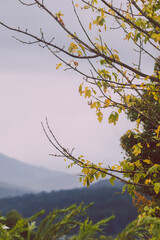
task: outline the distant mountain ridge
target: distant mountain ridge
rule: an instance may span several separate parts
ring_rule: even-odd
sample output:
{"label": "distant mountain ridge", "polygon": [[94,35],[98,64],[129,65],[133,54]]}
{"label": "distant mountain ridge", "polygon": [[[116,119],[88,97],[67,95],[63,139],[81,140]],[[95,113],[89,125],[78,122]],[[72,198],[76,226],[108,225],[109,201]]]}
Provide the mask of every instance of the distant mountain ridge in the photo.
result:
{"label": "distant mountain ridge", "polygon": [[[86,204],[86,205],[94,201],[94,205],[88,209],[88,215],[93,222],[99,221],[106,217],[113,215],[117,216],[109,225],[105,227],[105,230],[108,235],[115,235],[124,229],[127,224],[128,224],[137,217],[137,211],[133,204],[132,199],[129,195],[125,194],[121,194],[122,187],[118,186],[112,186],[108,180],[103,180],[99,182],[94,184],[92,184],[90,188],[85,187],[77,189],[65,190],[57,191],[53,191],[49,193],[43,192],[36,194],[29,194],[19,197],[0,199],[0,212],[4,215],[9,211],[15,209],[23,215],[21,216],[27,217],[27,218],[36,213],[42,209],[45,209],[46,215],[54,209],[67,207],[73,204],[79,204],[82,202]],[[119,184],[117,181],[115,185]]]}
{"label": "distant mountain ridge", "polygon": [[[1,183],[12,185],[12,190],[14,185],[15,190],[18,189],[24,190],[24,192],[39,192],[44,191],[48,192],[54,190],[71,189],[83,186],[82,185],[78,180],[78,177],[76,176],[60,172],[54,171],[49,170],[42,167],[33,166],[10,157],[0,154],[0,183]],[[0,187],[0,198],[1,196],[1,189]]]}

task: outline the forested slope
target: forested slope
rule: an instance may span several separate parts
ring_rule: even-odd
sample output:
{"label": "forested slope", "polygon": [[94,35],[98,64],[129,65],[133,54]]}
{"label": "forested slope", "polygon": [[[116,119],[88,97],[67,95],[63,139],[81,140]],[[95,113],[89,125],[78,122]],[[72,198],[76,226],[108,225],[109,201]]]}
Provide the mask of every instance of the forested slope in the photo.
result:
{"label": "forested slope", "polygon": [[137,212],[135,207],[134,207],[130,196],[121,194],[121,190],[120,186],[110,186],[107,180],[104,186],[104,182],[98,186],[96,184],[89,188],[85,188],[69,190],[55,191],[48,193],[43,192],[38,194],[33,194],[25,195],[21,197],[16,197],[8,199],[0,199],[0,209],[2,214],[6,214],[9,210],[15,209],[19,212],[25,217],[28,217],[41,210],[42,209],[46,209],[46,214],[51,211],[55,208],[63,208],[75,203],[79,204],[79,203],[83,202],[86,204],[92,202],[95,204],[88,209],[88,216],[95,222],[101,220],[106,217],[113,215],[117,216],[116,217],[105,230],[110,235],[116,234],[125,228],[125,226],[137,217]]}

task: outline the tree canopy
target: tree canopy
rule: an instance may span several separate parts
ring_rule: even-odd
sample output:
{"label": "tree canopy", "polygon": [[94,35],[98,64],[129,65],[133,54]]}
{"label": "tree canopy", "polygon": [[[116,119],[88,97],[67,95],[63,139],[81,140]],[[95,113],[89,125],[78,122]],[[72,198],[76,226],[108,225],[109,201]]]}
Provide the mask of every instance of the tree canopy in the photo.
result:
{"label": "tree canopy", "polygon": [[[88,1],[82,0],[72,1],[73,9],[79,25],[76,32],[72,31],[70,26],[66,25],[63,10],[54,13],[49,7],[47,1],[43,0],[32,0],[29,2],[19,0],[20,3],[27,7],[31,7],[36,6],[50,16],[54,23],[58,24],[60,29],[66,33],[66,38],[63,45],[55,41],[54,36],[49,40],[41,28],[39,36],[32,33],[25,29],[14,27],[3,22],[0,22],[1,26],[18,33],[16,39],[25,44],[38,44],[42,47],[48,49],[53,55],[59,59],[60,63],[57,63],[57,69],[61,68],[73,70],[83,76],[83,82],[79,87],[79,91],[80,95],[87,99],[89,107],[95,110],[98,121],[101,123],[103,119],[103,114],[106,109],[110,110],[108,122],[115,125],[117,122],[120,114],[126,113],[130,119],[136,121],[136,127],[128,131],[121,141],[123,147],[127,153],[127,158],[122,161],[119,165],[103,167],[103,163],[95,164],[88,160],[83,156],[75,156],[73,150],[66,149],[57,139],[47,121],[45,126],[43,123],[43,129],[48,139],[52,145],[58,152],[54,156],[72,160],[71,167],[75,164],[82,168],[82,175],[80,179],[83,180],[83,184],[87,186],[96,179],[103,178],[109,176],[112,184],[116,178],[127,184],[124,188],[133,196],[136,189],[142,188],[154,195],[158,195],[160,191],[160,184],[159,175],[160,171],[159,156],[158,156],[160,144],[160,116],[159,112],[160,102],[160,66],[159,50],[160,36],[160,19],[159,10],[160,6],[159,1],[153,0],[130,0],[120,1],[94,0]],[[112,48],[111,43],[107,41],[107,32],[114,38],[114,32],[117,32],[126,44],[130,46],[130,50],[126,59],[122,55],[125,49],[120,52],[119,41],[118,37],[116,43],[118,49]],[[153,208],[149,207],[145,209],[147,214],[153,215],[159,211],[159,204],[157,201]],[[150,73],[145,65],[148,61],[155,64],[154,70]],[[85,24],[81,19],[81,10],[86,15]],[[88,65],[88,71],[82,67],[85,61]],[[27,36],[26,40],[20,39],[20,34]],[[83,33],[81,35],[80,27]]]}

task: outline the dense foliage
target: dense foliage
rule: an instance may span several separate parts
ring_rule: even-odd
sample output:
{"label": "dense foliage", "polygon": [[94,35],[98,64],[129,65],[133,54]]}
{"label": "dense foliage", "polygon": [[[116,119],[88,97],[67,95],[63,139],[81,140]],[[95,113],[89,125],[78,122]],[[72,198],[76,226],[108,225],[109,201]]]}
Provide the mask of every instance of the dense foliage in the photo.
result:
{"label": "dense foliage", "polygon": [[[131,223],[120,233],[116,237],[101,235],[102,229],[110,220],[114,219],[114,216],[104,219],[94,224],[87,218],[83,221],[79,220],[79,216],[85,214],[86,210],[89,206],[85,206],[82,204],[78,205],[73,205],[67,208],[61,209],[56,209],[49,213],[49,215],[36,227],[36,221],[39,216],[44,214],[43,210],[28,219],[25,219],[19,216],[18,220],[17,218],[18,212],[12,211],[7,214],[6,219],[3,217],[0,218],[0,239],[3,240],[53,240],[59,239],[72,240],[127,240],[134,239],[138,240],[143,239],[149,239],[156,240],[160,239],[159,233],[160,229],[160,223],[159,219],[151,217],[146,217],[140,218],[136,220]],[[13,222],[13,217],[15,220],[14,225],[9,228],[4,224],[6,220],[9,221],[8,215],[12,215],[12,224]],[[71,231],[77,227],[76,234]]]}
{"label": "dense foliage", "polygon": [[[21,217],[17,218],[18,212],[12,211],[7,214],[6,219],[8,223],[12,222],[8,216],[8,215],[12,215],[14,218],[14,225],[10,226],[10,228],[6,227],[3,223],[0,223],[0,239],[3,240],[25,240],[23,239],[30,240],[55,240],[72,233],[72,237],[68,237],[68,239],[80,240],[85,239],[96,239],[97,233],[102,231],[101,227],[105,225],[109,221],[115,217],[111,216],[109,219],[104,219],[94,224],[88,218],[83,222],[78,219],[78,217],[85,214],[86,210],[89,206],[85,206],[81,203],[79,206],[73,205],[67,208],[61,209],[55,209],[47,215],[37,228],[35,219],[36,220],[39,216],[44,214],[43,210],[28,219],[25,219]],[[72,230],[76,228],[80,228],[77,234],[73,236]],[[5,221],[4,217],[1,221]]]}
{"label": "dense foliage", "polygon": [[[141,124],[142,128],[140,132],[133,130],[129,130],[126,134],[121,137],[121,147],[125,150],[127,162],[132,163],[136,162],[140,164],[134,168],[139,171],[140,167],[143,174],[148,171],[148,175],[144,174],[143,181],[140,177],[140,173],[130,175],[131,178],[135,180],[138,179],[139,183],[143,183],[148,184],[155,180],[155,176],[158,182],[160,181],[160,177],[158,172],[158,168],[160,152],[160,147],[157,143],[155,135],[156,127],[151,124],[146,118],[142,117],[141,120]],[[159,197],[160,195],[158,189],[154,188],[146,188],[140,186],[137,190],[143,194],[149,195],[152,199],[154,203],[159,205]],[[160,114],[160,109],[157,103],[152,95],[148,92],[144,92],[143,95],[145,99],[149,102],[153,110],[158,114]],[[143,103],[140,99],[136,98],[135,97],[135,101],[140,110],[143,111],[148,112],[148,116],[152,116],[152,113],[149,108],[145,105]],[[139,123],[139,115],[129,109],[126,113],[128,118],[132,121]],[[137,147],[138,155],[133,150],[135,145],[140,147]],[[152,118],[156,118],[156,115],[152,117]],[[151,167],[148,169],[149,165]]]}
{"label": "dense foliage", "polygon": [[[55,42],[54,36],[49,40],[41,28],[40,33],[40,37],[27,31],[19,28],[14,28],[0,21],[0,25],[30,38],[28,41],[20,40],[22,43],[33,44],[37,43],[48,50],[62,62],[57,64],[57,69],[62,66],[65,68],[73,70],[83,76],[84,81],[79,88],[80,95],[90,100],[88,103],[91,109],[95,109],[96,114],[99,122],[103,121],[103,113],[108,107],[111,111],[108,121],[115,125],[118,120],[119,116],[122,112],[127,113],[130,119],[134,119],[137,124],[134,130],[128,131],[128,140],[126,137],[122,138],[122,145],[127,153],[127,158],[118,165],[113,166],[106,168],[101,163],[95,164],[85,159],[83,155],[78,157],[74,155],[73,151],[67,149],[58,142],[47,121],[43,129],[49,141],[58,152],[57,156],[63,157],[72,161],[71,167],[74,163],[82,168],[82,176],[83,184],[89,186],[91,182],[100,177],[105,178],[108,174],[111,178],[110,180],[112,184],[116,178],[125,183],[124,191],[127,190],[134,198],[135,190],[147,193],[153,198],[151,206],[144,206],[144,207],[138,220],[128,227],[133,231],[131,237],[124,234],[129,234],[129,230],[123,234],[123,239],[141,238],[146,239],[158,239],[160,202],[157,200],[160,192],[160,182],[159,175],[160,171],[159,156],[158,156],[160,144],[160,116],[159,112],[160,100],[160,77],[159,69],[160,61],[159,57],[160,29],[160,3],[156,0],[129,0],[121,1],[97,0],[86,1],[84,0],[76,0],[72,1],[74,13],[84,34],[79,33],[79,28],[72,32],[67,24],[66,26],[64,13],[60,11],[56,13],[49,9],[49,6],[45,0],[32,0],[28,3],[19,0],[24,6],[33,7],[34,5],[48,14],[54,21],[59,24],[59,28],[67,34],[70,40],[65,40],[65,44],[61,46],[59,42]],[[106,34],[107,30],[117,31],[124,40],[130,43],[130,55],[126,61],[119,49],[114,49],[107,40]],[[80,11],[86,11],[86,16],[92,16],[85,19],[88,20],[88,26],[86,30],[87,23],[83,24],[80,17]],[[154,70],[149,72],[144,65],[148,61],[156,63]],[[88,71],[84,70],[80,60],[88,62]],[[137,55],[135,61],[135,56],[134,49],[136,49]],[[117,48],[119,44],[119,40],[117,37]],[[137,230],[133,230],[136,226]]]}

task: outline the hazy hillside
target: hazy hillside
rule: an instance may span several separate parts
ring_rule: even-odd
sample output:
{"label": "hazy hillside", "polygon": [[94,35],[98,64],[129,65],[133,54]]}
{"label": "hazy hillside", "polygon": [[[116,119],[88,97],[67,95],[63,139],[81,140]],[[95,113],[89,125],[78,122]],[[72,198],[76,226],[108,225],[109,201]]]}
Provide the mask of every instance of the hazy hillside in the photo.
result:
{"label": "hazy hillside", "polygon": [[123,196],[121,193],[121,188],[113,186],[106,180],[102,181],[98,185],[99,187],[93,185],[89,188],[85,188],[69,190],[53,191],[51,193],[47,193],[43,192],[38,194],[31,194],[20,197],[18,197],[7,199],[0,199],[0,211],[4,214],[13,209],[15,209],[19,212],[25,217],[28,217],[42,209],[46,209],[46,214],[53,210],[55,208],[63,208],[71,205],[76,203],[78,204],[82,202],[87,204],[94,201],[94,205],[88,210],[88,214],[94,222],[101,220],[106,217],[113,215],[117,216],[116,217],[109,226],[104,229],[109,234],[116,234],[124,229],[126,225],[137,217],[137,212],[135,207],[133,206],[131,197],[125,194]]}
{"label": "hazy hillside", "polygon": [[110,179],[104,179],[106,180],[102,179],[104,180],[100,180],[96,182],[92,183],[90,187],[93,188],[103,188],[103,187],[108,189],[109,188],[113,188],[122,189],[122,188],[124,185],[124,183],[120,182],[122,181],[116,180],[114,181],[114,185],[111,184],[109,180]]}
{"label": "hazy hillside", "polygon": [[65,189],[71,189],[76,187],[80,187],[83,185],[78,182],[78,177],[60,172],[53,171],[46,169],[42,167],[33,166],[19,161],[10,157],[8,157],[2,154],[0,154],[0,182],[2,182],[8,184],[12,184],[18,187],[25,188],[23,189],[28,189],[35,192],[46,191]]}
{"label": "hazy hillside", "polygon": [[25,194],[33,192],[34,191],[32,191],[29,189],[16,186],[15,185],[2,182],[0,182],[0,198],[10,197],[21,196]]}

